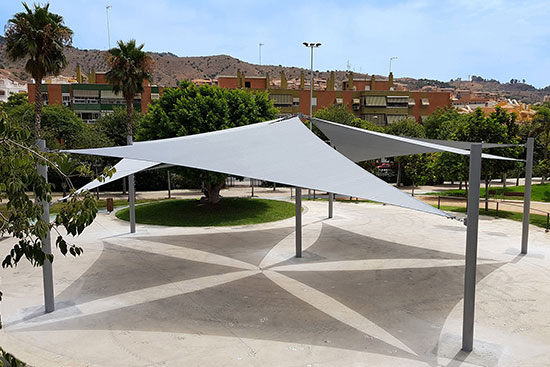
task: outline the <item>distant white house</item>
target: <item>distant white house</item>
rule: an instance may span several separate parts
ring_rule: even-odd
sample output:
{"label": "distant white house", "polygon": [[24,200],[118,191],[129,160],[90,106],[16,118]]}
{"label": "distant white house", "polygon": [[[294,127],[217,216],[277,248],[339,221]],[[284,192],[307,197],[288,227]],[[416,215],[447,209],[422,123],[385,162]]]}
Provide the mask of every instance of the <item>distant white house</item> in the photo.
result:
{"label": "distant white house", "polygon": [[7,102],[10,95],[15,94],[22,92],[27,92],[27,85],[16,82],[10,79],[4,77],[0,77],[0,101]]}

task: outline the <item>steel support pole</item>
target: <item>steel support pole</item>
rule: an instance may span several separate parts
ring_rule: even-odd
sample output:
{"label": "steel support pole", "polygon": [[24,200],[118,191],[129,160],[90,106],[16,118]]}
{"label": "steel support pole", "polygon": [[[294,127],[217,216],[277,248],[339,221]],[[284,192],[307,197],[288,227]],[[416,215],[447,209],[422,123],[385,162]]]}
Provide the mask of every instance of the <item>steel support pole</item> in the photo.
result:
{"label": "steel support pole", "polygon": [[329,193],[328,196],[328,204],[329,202],[328,209],[328,218],[333,218],[333,209],[334,195],[333,193]]}
{"label": "steel support pole", "polygon": [[296,257],[301,259],[302,255],[302,191],[300,187],[295,187],[295,215],[296,221],[295,225],[296,241],[295,239],[296,245]]}
{"label": "steel support pole", "polygon": [[526,149],[526,156],[525,179],[524,200],[522,232],[521,253],[523,254],[527,254],[528,248],[529,224],[530,214],[531,192],[533,161],[534,141],[534,137],[527,138]]}
{"label": "steel support pole", "polygon": [[467,352],[472,351],[473,343],[475,300],[476,274],[477,256],[479,213],[480,180],[481,168],[481,158],[482,144],[472,144],[470,151],[469,183],[467,217],[466,251],[465,262],[464,295],[463,323],[462,350]]}
{"label": "steel support pole", "polygon": [[[55,309],[54,286],[53,281],[53,269],[52,264],[47,258],[42,266],[43,274],[43,284],[44,292],[45,312],[48,313],[53,312]],[[42,246],[42,251],[46,254],[52,254],[50,232],[48,228],[46,236],[41,238]],[[50,203],[46,201],[42,201],[41,204],[43,209],[42,218],[46,223],[50,222],[50,216],[49,211]],[[38,174],[44,178],[47,183],[47,178],[48,166],[38,165],[37,170]],[[38,149],[44,153],[46,150],[46,142],[42,139],[38,139],[37,142]]]}
{"label": "steel support pole", "polygon": [[167,170],[167,176],[168,192],[168,198],[171,199],[171,181],[170,172],[171,171]]}
{"label": "steel support pole", "polygon": [[[136,233],[135,206],[135,184],[134,175],[132,174],[128,176],[128,186],[129,208],[130,229],[130,233]],[[133,140],[132,136],[127,136],[127,145],[133,145]]]}

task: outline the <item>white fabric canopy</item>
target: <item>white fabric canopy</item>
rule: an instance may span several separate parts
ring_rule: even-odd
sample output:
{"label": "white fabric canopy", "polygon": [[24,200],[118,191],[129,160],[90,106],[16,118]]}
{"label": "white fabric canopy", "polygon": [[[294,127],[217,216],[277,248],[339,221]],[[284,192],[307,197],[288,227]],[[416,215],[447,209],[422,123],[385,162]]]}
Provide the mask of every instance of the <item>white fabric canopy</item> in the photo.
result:
{"label": "white fabric canopy", "polygon": [[297,117],[284,120],[279,119],[236,128],[182,137],[142,142],[137,142],[130,146],[74,150],[65,151],[71,153],[127,158],[149,162],[153,164],[164,163],[200,169],[280,183],[298,187],[320,190],[348,196],[353,196],[447,217],[451,216],[400,191],[361,168],[312,134]]}
{"label": "white fabric canopy", "polygon": [[[315,118],[311,118],[312,122],[326,135],[337,150],[353,161],[357,162],[388,157],[393,157],[405,155],[438,152],[449,152],[464,155],[469,155],[469,151],[452,146],[453,144],[442,145],[430,141],[392,135],[367,130],[336,123]],[[516,160],[516,159],[487,154],[482,154],[483,158],[506,160]]]}
{"label": "white fabric canopy", "polygon": [[[92,190],[98,187],[125,177],[130,175],[150,168],[155,166],[159,164],[158,162],[153,162],[140,160],[130,159],[122,159],[113,167],[115,171],[111,177],[104,177],[102,182],[96,179],[75,191],[75,193]],[[66,198],[60,199],[62,200]]]}

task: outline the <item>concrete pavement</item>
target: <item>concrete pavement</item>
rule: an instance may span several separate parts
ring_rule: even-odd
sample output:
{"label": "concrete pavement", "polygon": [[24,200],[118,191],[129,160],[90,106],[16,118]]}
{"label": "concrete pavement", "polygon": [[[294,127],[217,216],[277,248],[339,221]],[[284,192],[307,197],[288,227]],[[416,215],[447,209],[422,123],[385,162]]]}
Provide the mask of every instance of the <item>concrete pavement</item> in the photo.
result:
{"label": "concrete pavement", "polygon": [[[57,256],[54,265],[57,311],[43,315],[41,271],[23,263],[16,269],[2,269],[2,316],[4,328],[0,333],[0,346],[34,366],[394,366],[546,366],[550,352],[550,239],[541,228],[531,227],[530,254],[519,257],[521,223],[483,217],[480,223],[477,307],[474,351],[468,355],[460,352],[463,268],[465,229],[463,223],[404,209],[368,203],[335,203],[335,218],[326,220],[327,202],[304,202],[304,258],[294,259],[293,219],[258,225],[216,228],[183,228],[139,225],[137,234],[128,235],[128,224],[103,214],[77,241],[86,251],[79,259]],[[2,249],[10,245],[4,240]]]}

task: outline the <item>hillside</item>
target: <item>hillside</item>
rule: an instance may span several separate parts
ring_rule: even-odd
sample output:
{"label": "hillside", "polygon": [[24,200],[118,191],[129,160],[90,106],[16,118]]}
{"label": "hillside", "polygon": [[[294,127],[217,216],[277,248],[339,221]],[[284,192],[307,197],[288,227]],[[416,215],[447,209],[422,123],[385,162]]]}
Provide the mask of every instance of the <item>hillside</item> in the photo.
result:
{"label": "hillside", "polygon": [[[150,53],[155,63],[155,67],[153,75],[153,83],[162,86],[174,86],[179,81],[186,79],[211,79],[221,75],[236,75],[238,69],[248,76],[259,76],[269,73],[272,78],[279,78],[280,73],[284,71],[287,78],[298,78],[302,71],[308,75],[309,70],[301,68],[271,65],[259,65],[248,63],[227,55],[222,55],[187,57],[180,57],[168,52],[163,53]],[[427,85],[446,88],[465,89],[476,91],[493,92],[508,98],[514,98],[525,102],[532,103],[541,101],[545,94],[550,94],[550,86],[543,89],[538,89],[528,84],[522,83],[516,80],[509,83],[501,83],[495,80],[488,80],[474,76],[471,81],[452,80],[448,82],[427,79],[399,78],[395,80],[404,84],[411,90],[419,89]],[[81,49],[71,47],[66,50],[68,65],[62,75],[73,78],[76,74],[76,65],[80,64],[84,74],[94,71],[103,71],[107,70],[106,59],[106,51]],[[5,39],[0,36],[0,73],[21,81],[30,81],[30,76],[24,70],[24,61],[15,63],[8,60],[5,49]],[[339,70],[334,72],[337,86],[341,86],[341,81],[346,78],[347,71]],[[313,73],[317,78],[328,79],[330,71],[318,72]],[[366,74],[353,73],[355,78],[366,78]]]}
{"label": "hillside", "polygon": [[[208,79],[214,78],[219,75],[236,75],[238,69],[250,76],[257,76],[267,73],[277,79],[283,70],[287,78],[297,78],[302,71],[309,74],[309,70],[295,67],[285,67],[281,65],[257,65],[245,62],[228,55],[222,55],[187,57],[179,57],[171,53],[150,53],[155,63],[155,67],[153,75],[153,84],[165,86],[173,86],[180,80],[197,78]],[[71,47],[66,50],[68,65],[62,74],[71,77],[75,76],[77,63],[81,65],[83,73],[88,73],[92,71],[105,71],[107,67],[106,62],[106,51],[81,49]],[[8,60],[5,49],[5,39],[0,36],[0,69],[11,72],[13,76],[21,81],[30,81],[30,76],[24,70],[24,61],[15,63]],[[342,81],[346,75],[346,71],[336,71],[336,81]],[[315,72],[314,76],[322,78],[328,78],[330,72]],[[358,73],[357,77],[366,76]]]}

